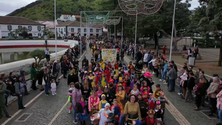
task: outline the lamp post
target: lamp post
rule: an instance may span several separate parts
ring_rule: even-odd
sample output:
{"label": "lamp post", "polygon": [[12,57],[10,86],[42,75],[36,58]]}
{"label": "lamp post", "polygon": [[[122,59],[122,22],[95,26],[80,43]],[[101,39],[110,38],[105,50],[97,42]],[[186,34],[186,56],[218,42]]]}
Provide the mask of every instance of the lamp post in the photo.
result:
{"label": "lamp post", "polygon": [[44,35],[44,37],[46,48],[47,50],[47,44],[48,36],[46,32]]}

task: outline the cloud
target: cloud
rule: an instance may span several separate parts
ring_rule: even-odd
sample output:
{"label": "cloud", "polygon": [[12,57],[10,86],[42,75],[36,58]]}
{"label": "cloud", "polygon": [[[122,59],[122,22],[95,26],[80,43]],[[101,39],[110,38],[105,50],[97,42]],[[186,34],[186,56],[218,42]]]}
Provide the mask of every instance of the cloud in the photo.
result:
{"label": "cloud", "polygon": [[0,0],[0,16],[4,16],[14,11],[15,10],[25,6],[28,5],[28,4],[33,2],[37,0]]}

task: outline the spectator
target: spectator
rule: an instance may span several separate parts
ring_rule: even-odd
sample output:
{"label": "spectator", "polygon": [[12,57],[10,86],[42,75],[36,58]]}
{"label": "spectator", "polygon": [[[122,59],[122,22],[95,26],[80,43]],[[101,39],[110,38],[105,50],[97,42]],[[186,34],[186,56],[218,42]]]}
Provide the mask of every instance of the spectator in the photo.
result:
{"label": "spectator", "polygon": [[5,105],[5,95],[4,94],[6,90],[6,86],[4,82],[3,84],[2,78],[0,78],[0,118],[4,117],[3,116],[2,111],[8,119],[9,118],[11,117],[8,112]]}
{"label": "spectator", "polygon": [[193,95],[192,94],[193,88],[195,85],[195,78],[193,73],[191,71],[189,74],[189,79],[187,85],[187,89],[186,87],[187,91],[186,89],[186,95],[185,102],[193,100]]}
{"label": "spectator", "polygon": [[36,63],[32,63],[32,66],[30,70],[31,76],[32,84],[31,88],[34,90],[35,90],[39,89],[36,87],[37,75],[37,67]]}
{"label": "spectator", "polygon": [[172,64],[171,66],[170,64],[169,68],[169,72],[167,73],[167,77],[169,77],[169,85],[170,87],[169,92],[171,92],[175,91],[174,87],[175,89],[175,81],[177,77],[177,73]]}
{"label": "spectator", "polygon": [[26,82],[25,84],[21,75],[20,77],[19,75],[18,82],[15,83],[15,92],[18,98],[18,108],[21,109],[25,109],[24,105],[23,104],[23,98],[25,94],[25,86]]}

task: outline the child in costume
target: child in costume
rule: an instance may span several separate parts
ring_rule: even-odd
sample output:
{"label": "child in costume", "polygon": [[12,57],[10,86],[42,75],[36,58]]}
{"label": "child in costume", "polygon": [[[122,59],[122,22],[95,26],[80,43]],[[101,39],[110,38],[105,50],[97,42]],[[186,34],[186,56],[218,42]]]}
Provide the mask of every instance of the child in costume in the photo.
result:
{"label": "child in costume", "polygon": [[91,71],[89,78],[88,76],[90,83],[91,81],[92,88],[96,89],[94,88],[96,88],[95,81],[94,83],[95,75],[94,77],[92,72]]}
{"label": "child in costume", "polygon": [[105,71],[104,71],[106,75],[106,81],[110,81],[109,80],[111,76],[111,73],[108,66],[106,66],[105,69]]}
{"label": "child in costume", "polygon": [[113,106],[112,104],[111,109],[114,109],[114,124],[116,124],[117,122],[117,125],[121,114],[121,109],[119,105],[118,104],[117,100],[115,98],[113,101]]}
{"label": "child in costume", "polygon": [[133,88],[130,93],[131,96],[132,94],[138,96],[136,95],[140,94],[140,92],[137,88],[137,85],[135,83],[133,87]]}
{"label": "child in costume", "polygon": [[102,99],[99,104],[99,110],[102,110],[100,109],[105,108],[105,104],[107,103],[105,94],[102,94],[101,97]]}
{"label": "child in costume", "polygon": [[155,113],[156,111],[155,116],[155,118],[160,121],[162,121],[163,110],[161,108],[161,103],[162,102],[158,101],[156,103]]}
{"label": "child in costume", "polygon": [[155,124],[157,120],[154,118],[155,112],[155,111],[151,109],[147,112],[148,116],[146,117],[145,124],[146,125],[154,125]]}
{"label": "child in costume", "polygon": [[101,84],[103,87],[107,86],[107,83],[104,71],[101,76]]}
{"label": "child in costume", "polygon": [[153,94],[156,100],[158,101],[158,97],[160,96],[160,90],[161,92],[160,84],[157,84],[156,87],[156,89]]}
{"label": "child in costume", "polygon": [[118,81],[118,76],[116,74],[114,77],[114,82],[112,82],[116,84],[120,81]]}
{"label": "child in costume", "polygon": [[162,120],[164,124],[164,118],[165,108],[165,104],[169,104],[167,99],[165,97],[163,91],[160,92],[160,97],[158,97],[159,102],[160,100],[162,111],[163,109]]}
{"label": "child in costume", "polygon": [[72,94],[73,92],[75,87],[73,82],[70,83],[69,94],[68,92],[69,95],[68,100],[70,103],[70,105],[68,113],[71,113],[72,107]]}
{"label": "child in costume", "polygon": [[149,94],[147,90],[147,88],[143,88],[142,97],[145,102],[147,102],[148,105],[148,100]]}
{"label": "child in costume", "polygon": [[88,120],[89,117],[87,111],[87,101],[85,101],[84,97],[81,97],[81,100],[76,104],[77,108],[78,116],[78,120],[81,124],[82,125],[86,125],[85,121]]}
{"label": "child in costume", "polygon": [[99,69],[97,69],[95,73],[96,78],[95,79],[95,85],[97,86],[99,81],[101,77],[101,73]]}
{"label": "child in costume", "polygon": [[149,97],[150,96],[148,101],[149,105],[149,109],[155,109],[155,107],[156,99],[154,98],[152,93],[149,93]]}

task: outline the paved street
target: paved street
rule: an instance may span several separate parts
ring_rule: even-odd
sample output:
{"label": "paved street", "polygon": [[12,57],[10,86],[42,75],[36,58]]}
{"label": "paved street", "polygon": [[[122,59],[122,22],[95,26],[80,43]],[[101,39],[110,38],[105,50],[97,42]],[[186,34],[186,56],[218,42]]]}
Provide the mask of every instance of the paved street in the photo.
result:
{"label": "paved street", "polygon": [[[57,90],[57,95],[55,96],[49,95],[51,96],[46,96],[43,91],[42,93],[38,90],[35,92],[31,91],[29,95],[24,97],[24,101],[26,105],[27,106],[25,110],[17,112],[17,102],[12,103],[9,107],[9,111],[11,115],[13,115],[13,119],[8,119],[6,125],[71,125],[73,120],[73,116],[72,114],[68,114],[68,111],[69,103],[67,103],[68,93],[68,88],[66,79],[61,79],[60,83]],[[165,115],[165,121],[166,125],[214,125],[219,121],[216,119],[210,119],[204,115],[201,111],[193,111],[194,105],[195,107],[194,102],[185,103],[183,99],[182,99],[177,95],[178,89],[178,87],[176,87],[176,92],[170,93],[167,90],[167,86],[159,82],[157,78],[153,77],[153,80],[157,82],[154,83],[160,83],[161,87],[164,91],[166,96],[169,100],[171,104],[167,106],[167,109]],[[25,113],[30,113],[31,115],[26,121],[22,122],[18,122],[17,120],[20,116],[24,114]],[[91,58],[89,49],[88,51],[87,49],[86,56],[89,60]],[[129,62],[130,61],[128,57],[125,57],[125,62]],[[3,122],[7,119],[2,119],[1,118],[0,123],[4,125]],[[29,103],[28,102],[32,99],[34,99],[33,102]],[[87,121],[87,125],[91,125],[89,121]],[[36,100],[33,98],[37,96]],[[81,60],[79,65],[81,66]],[[208,109],[208,107],[205,108]]]}

